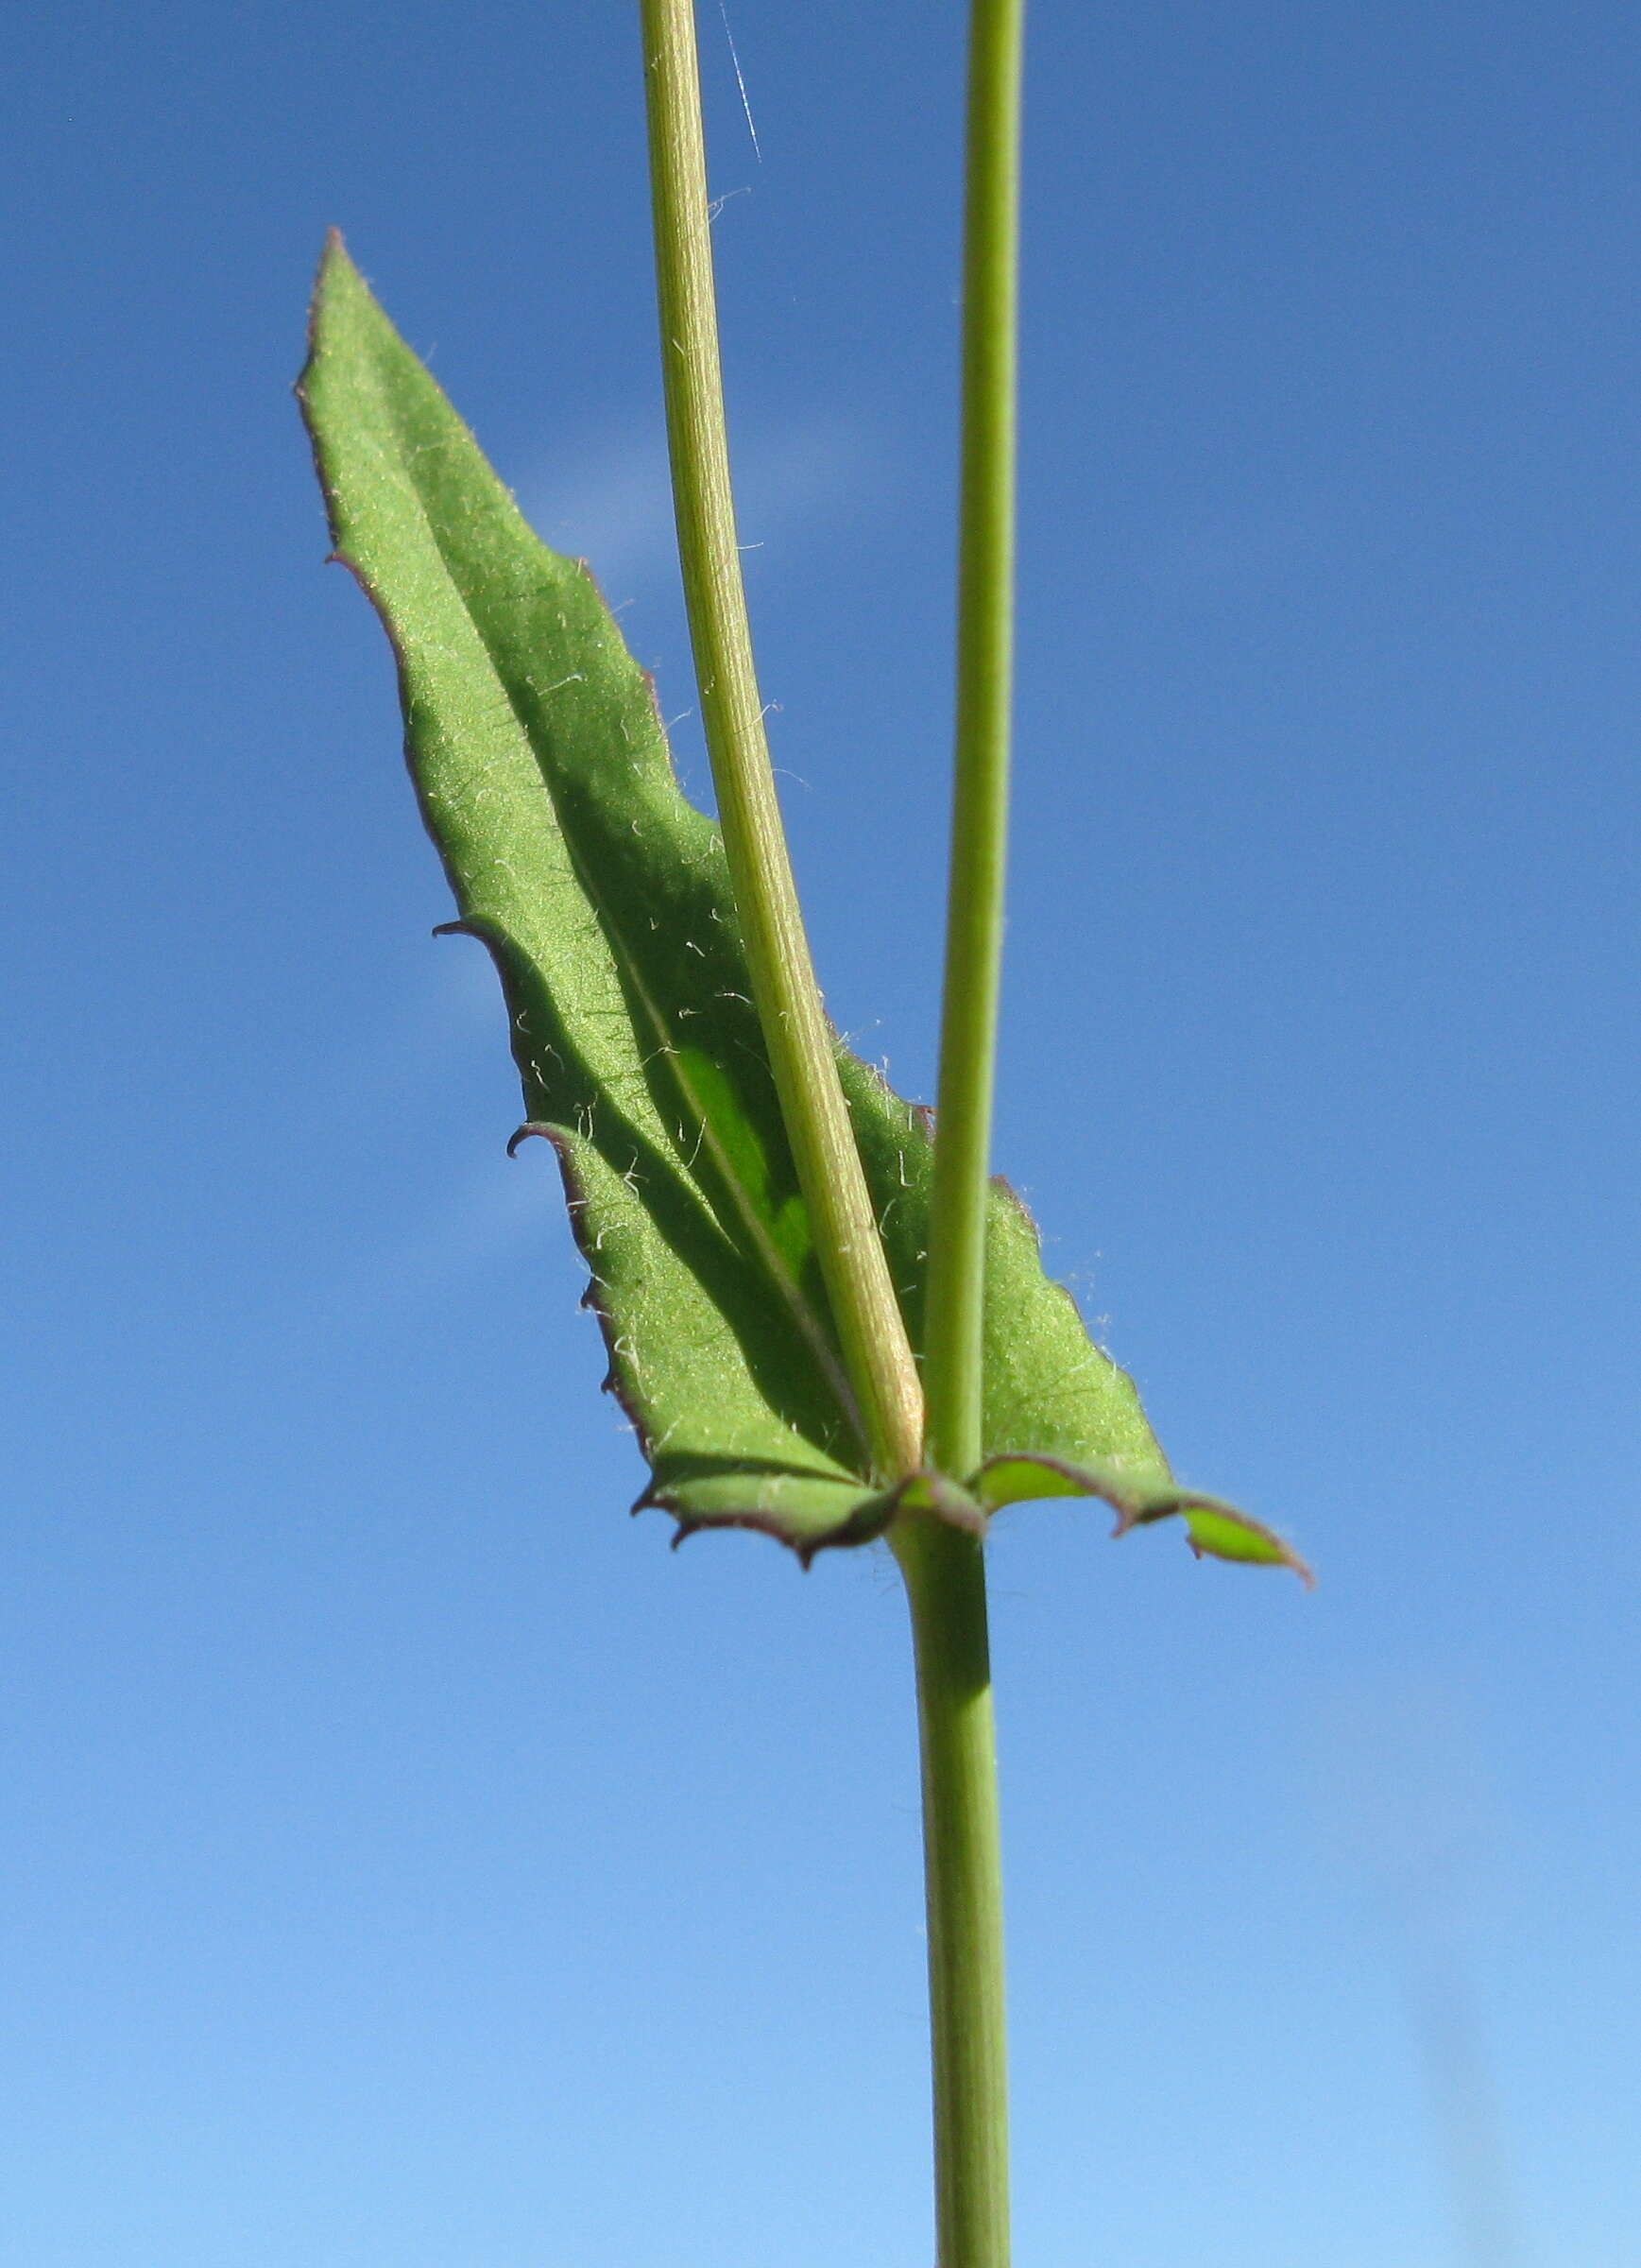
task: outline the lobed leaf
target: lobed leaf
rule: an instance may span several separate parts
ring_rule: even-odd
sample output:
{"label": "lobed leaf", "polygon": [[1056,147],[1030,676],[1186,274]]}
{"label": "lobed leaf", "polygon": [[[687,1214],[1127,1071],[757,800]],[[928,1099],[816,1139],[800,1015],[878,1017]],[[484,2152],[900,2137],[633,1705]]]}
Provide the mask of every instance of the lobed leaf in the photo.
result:
{"label": "lobed leaf", "polygon": [[[505,997],[528,1125],[553,1143],[609,1356],[609,1384],[631,1418],[652,1471],[641,1503],[666,1506],[681,1524],[765,1528],[803,1554],[880,1534],[906,1497],[873,1484],[758,1023],[719,833],[678,790],[650,683],[627,651],[585,564],[556,556],[537,540],[437,386],[392,328],[335,236],[321,265],[300,397],[329,511],[333,543],[380,614],[397,657],[409,770],[467,931],[491,952]],[[1000,1183],[989,1220],[985,1437],[991,1452],[1034,1454],[1052,1494],[1074,1466],[1167,1493],[1172,1484],[1132,1383],[1088,1338],[1068,1295],[1044,1278],[1032,1222]],[[913,1347],[919,1348],[932,1153],[928,1120],[841,1046],[839,1069]],[[923,1509],[983,1525],[989,1499],[924,1475],[910,1485]]]}

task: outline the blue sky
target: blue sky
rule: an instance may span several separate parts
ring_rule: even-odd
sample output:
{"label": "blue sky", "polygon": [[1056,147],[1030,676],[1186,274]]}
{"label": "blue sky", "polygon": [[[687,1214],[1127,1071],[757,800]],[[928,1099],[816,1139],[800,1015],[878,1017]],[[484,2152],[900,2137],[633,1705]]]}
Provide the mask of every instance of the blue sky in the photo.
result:
{"label": "blue sky", "polygon": [[[624,1516],[641,1480],[614,1412],[547,1160],[502,1146],[518,1114],[482,957],[427,936],[449,910],[401,771],[385,645],[326,542],[289,392],[315,261],[333,222],[547,537],[590,558],[704,780],[668,542],[633,10],[292,5],[18,13],[4,100],[11,203],[7,1517],[0,1534],[0,2162],[17,2268],[928,2268],[922,1941],[910,1674],[893,1571],[860,1553],[808,1576],[758,1538],[702,1539]],[[1029,83],[1017,841],[997,1158],[1190,1480],[1238,1495],[1301,1542],[1322,1576],[1298,1585],[1197,1565],[1167,1531],[1119,1546],[1085,1508],[1020,1508],[994,1540],[1023,2268],[1599,2268],[1637,2256],[1635,276],[1641,45],[1632,10],[1034,5]],[[731,0],[755,152],[716,6],[702,9],[731,415],[776,754],[829,1003],[897,1083],[931,1086],[949,723],[959,11]]]}

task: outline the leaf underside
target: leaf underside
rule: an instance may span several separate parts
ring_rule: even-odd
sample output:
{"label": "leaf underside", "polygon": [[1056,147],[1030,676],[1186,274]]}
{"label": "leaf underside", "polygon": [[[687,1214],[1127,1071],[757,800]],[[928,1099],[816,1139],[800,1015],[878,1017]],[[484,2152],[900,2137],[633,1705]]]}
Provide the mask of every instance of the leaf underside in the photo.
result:
{"label": "leaf underside", "polygon": [[[529,1130],[553,1143],[609,1357],[608,1383],[632,1420],[652,1472],[641,1503],[666,1507],[680,1525],[764,1528],[802,1554],[879,1535],[905,1502],[977,1527],[997,1504],[1029,1495],[1089,1493],[1107,1499],[1123,1527],[1181,1512],[1199,1549],[1243,1559],[1290,1559],[1285,1548],[1237,1512],[1174,1485],[1130,1379],[1090,1342],[1068,1295],[1043,1276],[1033,1223],[1000,1182],[991,1199],[987,1251],[985,1469],[964,1489],[926,1475],[889,1492],[872,1482],[755,1011],[719,830],[678,789],[650,682],[629,654],[587,567],[540,544],[439,388],[392,328],[335,236],[321,266],[300,396],[335,544],[383,619],[398,661],[409,770],[467,932],[487,946],[502,980]],[[840,1044],[839,1066],[881,1234],[915,1349],[919,1348],[932,1155],[929,1121]]]}

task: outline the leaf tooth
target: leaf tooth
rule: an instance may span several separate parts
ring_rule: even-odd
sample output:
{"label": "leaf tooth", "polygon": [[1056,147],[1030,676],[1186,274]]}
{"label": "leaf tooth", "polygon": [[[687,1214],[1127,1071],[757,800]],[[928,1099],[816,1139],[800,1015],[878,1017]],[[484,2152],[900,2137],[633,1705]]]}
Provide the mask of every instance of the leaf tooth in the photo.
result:
{"label": "leaf tooth", "polygon": [[506,1145],[506,1154],[509,1159],[516,1158],[520,1147],[527,1138],[539,1138],[554,1143],[556,1130],[545,1122],[526,1121],[517,1127],[509,1137]]}

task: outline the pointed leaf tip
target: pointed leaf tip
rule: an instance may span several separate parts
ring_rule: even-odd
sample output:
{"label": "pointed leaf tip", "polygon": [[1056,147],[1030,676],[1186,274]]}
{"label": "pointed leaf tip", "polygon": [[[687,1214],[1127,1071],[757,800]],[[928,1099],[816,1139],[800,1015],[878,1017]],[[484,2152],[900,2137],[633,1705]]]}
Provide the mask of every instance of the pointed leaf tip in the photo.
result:
{"label": "pointed leaf tip", "polygon": [[1189,1548],[1199,1557],[1210,1555],[1234,1564],[1286,1567],[1293,1572],[1308,1590],[1315,1588],[1315,1575],[1307,1562],[1277,1534],[1233,1508],[1197,1500],[1183,1506]]}

